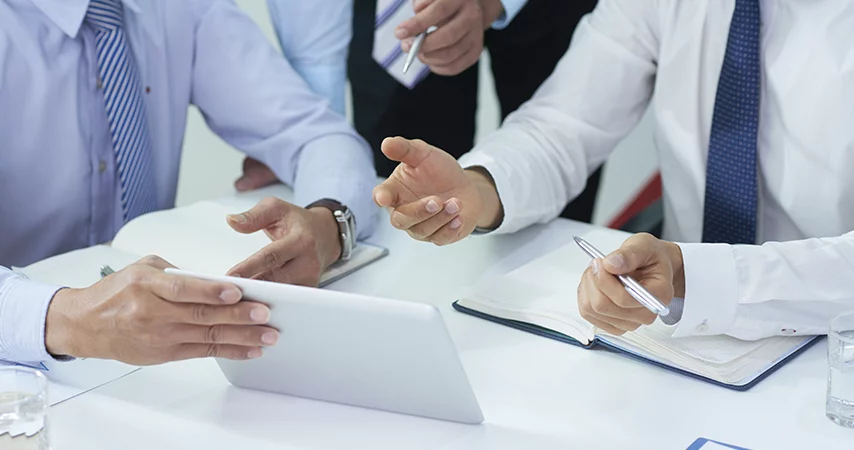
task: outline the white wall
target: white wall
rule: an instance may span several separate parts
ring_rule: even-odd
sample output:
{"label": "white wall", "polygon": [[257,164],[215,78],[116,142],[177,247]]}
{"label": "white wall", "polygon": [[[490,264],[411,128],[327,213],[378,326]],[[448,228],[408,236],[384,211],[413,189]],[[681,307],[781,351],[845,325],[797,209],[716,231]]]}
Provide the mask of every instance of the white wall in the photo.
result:
{"label": "white wall", "polygon": [[[185,205],[203,199],[224,195],[232,191],[233,182],[240,176],[243,156],[208,130],[200,113],[194,109],[189,114],[177,199],[178,205]],[[637,187],[644,183],[654,171],[657,164],[653,147],[650,121],[646,118],[638,128],[619,146],[606,169],[594,220],[597,223],[606,223],[623,205],[628,195]],[[484,55],[485,63],[481,65],[481,77],[477,123],[478,127],[478,138],[496,129],[499,124],[500,113],[488,62],[488,55]],[[269,18],[265,0],[237,0],[238,4],[255,20],[272,43],[278,47],[274,30]],[[348,105],[348,117],[351,117],[352,108]]]}

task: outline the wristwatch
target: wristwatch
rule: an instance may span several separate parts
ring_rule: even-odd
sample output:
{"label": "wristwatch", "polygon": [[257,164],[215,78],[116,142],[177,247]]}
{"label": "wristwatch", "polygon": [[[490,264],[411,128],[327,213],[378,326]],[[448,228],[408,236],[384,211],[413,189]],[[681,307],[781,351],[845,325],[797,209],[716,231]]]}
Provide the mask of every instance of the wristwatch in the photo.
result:
{"label": "wristwatch", "polygon": [[339,261],[344,261],[349,260],[357,244],[357,231],[355,218],[349,208],[337,201],[330,199],[321,199],[307,206],[306,209],[321,207],[328,209],[332,212],[339,228],[339,233],[342,252]]}

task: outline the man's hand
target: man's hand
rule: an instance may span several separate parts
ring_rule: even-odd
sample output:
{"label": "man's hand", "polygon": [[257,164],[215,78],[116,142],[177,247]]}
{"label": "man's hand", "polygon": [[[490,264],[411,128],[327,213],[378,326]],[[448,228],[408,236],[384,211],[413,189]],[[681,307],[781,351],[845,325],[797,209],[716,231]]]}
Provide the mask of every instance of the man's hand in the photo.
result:
{"label": "man's hand", "polygon": [[271,238],[273,242],[231,269],[229,275],[277,282],[317,287],[322,273],[341,256],[341,244],[338,225],[331,211],[325,208],[313,208],[309,210],[295,206],[276,198],[270,197],[263,200],[247,212],[228,216],[228,223],[236,231],[247,234],[262,230]]}
{"label": "man's hand", "polygon": [[250,157],[246,157],[243,162],[243,174],[235,183],[235,189],[239,192],[244,192],[259,189],[280,182],[275,173],[264,164]]}
{"label": "man's hand", "polygon": [[643,306],[627,292],[617,277],[619,275],[630,275],[667,306],[674,297],[684,297],[685,285],[682,255],[679,246],[670,242],[662,241],[646,233],[632,236],[617,250],[609,255],[603,260],[594,260],[584,274],[578,289],[578,309],[583,318],[608,333],[619,335],[653,323],[657,316]]}
{"label": "man's hand", "polygon": [[484,40],[484,32],[504,11],[500,0],[415,0],[414,5],[416,16],[400,24],[395,31],[395,36],[402,41],[401,48],[407,54],[410,50],[415,36],[425,31],[432,26],[438,26],[437,30],[426,37],[421,49],[420,60],[430,67],[433,72],[440,75],[457,75],[473,65],[478,61],[483,50]]}
{"label": "man's hand", "polygon": [[464,170],[452,156],[419,140],[410,141],[402,138],[389,138],[383,142],[382,151],[390,159],[401,163],[387,180],[373,190],[374,201],[380,206],[389,208],[391,215],[390,220],[394,227],[405,231],[416,240],[432,242],[437,245],[446,245],[467,237],[478,225],[492,228],[500,219],[500,205],[497,194],[489,176],[479,171]]}
{"label": "man's hand", "polygon": [[279,335],[275,329],[265,326],[270,317],[270,309],[265,305],[241,300],[241,291],[231,284],[199,280],[164,273],[164,269],[172,266],[158,257],[148,257],[84,289],[64,289],[57,292],[48,309],[45,336],[47,351],[54,355],[118,360],[135,365],[148,365],[199,357],[217,357],[238,360],[258,358],[262,355],[262,347],[276,344]]}

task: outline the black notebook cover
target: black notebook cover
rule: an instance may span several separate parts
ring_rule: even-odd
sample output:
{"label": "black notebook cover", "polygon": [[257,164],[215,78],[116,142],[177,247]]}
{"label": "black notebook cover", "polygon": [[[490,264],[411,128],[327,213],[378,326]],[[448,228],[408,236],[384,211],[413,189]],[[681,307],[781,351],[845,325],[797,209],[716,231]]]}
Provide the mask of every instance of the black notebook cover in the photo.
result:
{"label": "black notebook cover", "polygon": [[627,351],[597,338],[587,346],[574,339],[561,333],[529,323],[499,318],[461,305],[455,301],[452,306],[457,311],[509,327],[586,349],[600,346],[609,350],[649,364],[699,380],[736,391],[747,391],[817,342],[821,336],[816,336],[789,355],[779,361],[749,383],[745,385],[731,385],[678,368],[661,363]]}

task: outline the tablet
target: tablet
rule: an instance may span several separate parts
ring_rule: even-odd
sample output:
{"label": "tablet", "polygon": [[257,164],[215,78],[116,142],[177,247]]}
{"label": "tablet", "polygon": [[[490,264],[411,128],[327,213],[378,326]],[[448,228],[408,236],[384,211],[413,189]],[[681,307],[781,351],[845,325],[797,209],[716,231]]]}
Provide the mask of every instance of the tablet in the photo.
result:
{"label": "tablet", "polygon": [[278,344],[265,350],[261,358],[248,361],[217,360],[224,375],[234,386],[375,409],[471,424],[482,423],[482,413],[441,314],[435,306],[255,280],[203,274],[170,269],[168,272],[202,279],[232,283],[242,289],[244,298],[269,305],[272,313],[270,325],[281,332]]}

